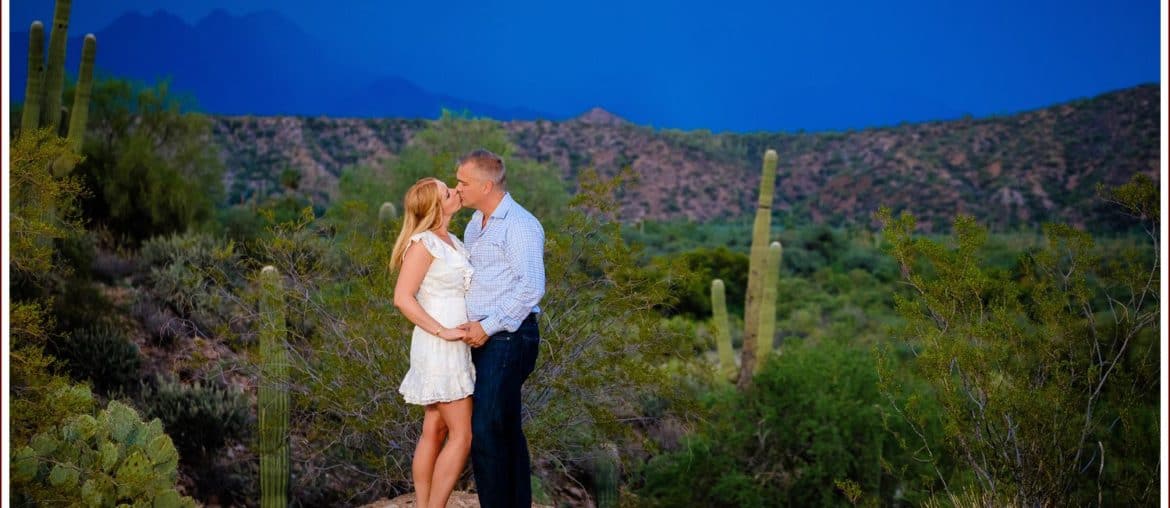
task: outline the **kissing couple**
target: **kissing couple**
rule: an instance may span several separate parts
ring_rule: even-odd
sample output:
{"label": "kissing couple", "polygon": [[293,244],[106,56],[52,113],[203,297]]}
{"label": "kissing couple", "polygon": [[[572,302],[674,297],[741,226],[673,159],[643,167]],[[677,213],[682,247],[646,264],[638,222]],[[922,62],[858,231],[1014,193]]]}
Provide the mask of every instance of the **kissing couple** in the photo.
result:
{"label": "kissing couple", "polygon": [[[545,288],[544,231],[539,221],[508,194],[503,159],[488,150],[479,149],[466,154],[457,162],[455,190],[435,178],[422,178],[405,193],[403,225],[392,251],[391,269],[398,272],[393,304],[415,325],[411,339],[410,366],[398,390],[407,403],[425,406],[422,432],[413,456],[412,473],[418,507],[444,507],[470,456],[480,505],[486,508],[531,507],[530,458],[521,423],[521,386],[535,367],[540,341],[537,318]],[[462,206],[475,210],[461,241],[447,230],[452,217]]]}

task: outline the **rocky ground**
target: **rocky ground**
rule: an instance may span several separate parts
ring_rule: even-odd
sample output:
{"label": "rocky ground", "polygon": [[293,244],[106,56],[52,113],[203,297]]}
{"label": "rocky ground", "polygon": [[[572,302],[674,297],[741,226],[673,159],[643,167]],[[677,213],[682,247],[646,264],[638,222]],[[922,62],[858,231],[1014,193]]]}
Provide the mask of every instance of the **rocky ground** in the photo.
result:
{"label": "rocky ground", "polygon": [[[363,506],[360,508],[412,508],[416,506],[415,501],[415,495],[413,493],[400,496],[391,500],[381,499],[372,503]],[[447,504],[447,508],[478,508],[480,505],[476,494],[464,491],[456,491],[452,495]],[[533,503],[533,508],[552,508],[551,506]]]}

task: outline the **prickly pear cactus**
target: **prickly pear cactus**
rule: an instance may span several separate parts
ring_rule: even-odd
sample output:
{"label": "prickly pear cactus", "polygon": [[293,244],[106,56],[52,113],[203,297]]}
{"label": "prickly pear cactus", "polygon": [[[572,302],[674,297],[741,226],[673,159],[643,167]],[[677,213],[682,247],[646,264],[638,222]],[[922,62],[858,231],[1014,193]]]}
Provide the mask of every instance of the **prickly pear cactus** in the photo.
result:
{"label": "prickly pear cactus", "polygon": [[175,489],[178,473],[178,453],[157,418],[146,424],[132,407],[114,400],[95,416],[88,414],[76,415],[61,425],[33,437],[29,443],[14,447],[11,457],[12,495],[16,505],[56,506],[78,504],[89,506],[158,506],[193,507],[197,504],[189,497],[180,496]]}

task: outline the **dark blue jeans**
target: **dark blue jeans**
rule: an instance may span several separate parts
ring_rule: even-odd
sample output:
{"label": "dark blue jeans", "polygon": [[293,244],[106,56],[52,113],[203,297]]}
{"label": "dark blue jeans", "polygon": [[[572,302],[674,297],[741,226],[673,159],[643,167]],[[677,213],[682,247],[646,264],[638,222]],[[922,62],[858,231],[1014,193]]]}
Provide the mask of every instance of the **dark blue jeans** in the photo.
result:
{"label": "dark blue jeans", "polygon": [[536,314],[530,314],[515,332],[502,332],[495,334],[481,347],[472,349],[472,357],[476,370],[476,380],[473,401],[471,458],[480,505],[485,508],[531,507],[530,459],[526,439],[521,428],[521,386],[534,369],[540,340]]}

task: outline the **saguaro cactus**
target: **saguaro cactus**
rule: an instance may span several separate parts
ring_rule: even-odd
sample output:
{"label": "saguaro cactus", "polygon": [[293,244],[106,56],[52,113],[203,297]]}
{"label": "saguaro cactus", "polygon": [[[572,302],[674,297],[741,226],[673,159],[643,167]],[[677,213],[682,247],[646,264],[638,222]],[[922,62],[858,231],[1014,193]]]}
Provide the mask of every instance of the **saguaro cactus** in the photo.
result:
{"label": "saguaro cactus", "polygon": [[757,342],[759,336],[761,304],[763,298],[764,272],[768,254],[768,239],[770,228],[777,160],[777,153],[769,148],[765,154],[762,172],[758,204],[753,229],[753,238],[750,257],[748,285],[746,293],[743,344],[739,378],[736,386],[743,389],[750,385],[756,362]]}
{"label": "saguaro cactus", "polygon": [[380,221],[385,222],[389,222],[397,217],[397,210],[393,203],[389,202],[384,202],[380,207],[378,215]]}
{"label": "saguaro cactus", "polygon": [[619,504],[619,473],[617,467],[610,458],[606,457],[598,462],[595,473],[596,474],[595,497],[597,508],[616,508]]}
{"label": "saguaro cactus", "polygon": [[[91,94],[94,64],[96,53],[96,37],[92,34],[87,34],[84,41],[82,59],[72,106],[69,110],[67,132],[62,134],[63,127],[61,123],[63,115],[62,98],[65,76],[64,70],[71,0],[56,0],[46,65],[44,46],[44,25],[39,21],[34,21],[30,28],[28,71],[24,109],[21,120],[21,133],[30,132],[38,128],[48,128],[58,135],[67,135],[74,154],[80,154],[88,115],[88,105]],[[64,158],[52,164],[52,171],[59,176],[72,169],[74,158]]]}
{"label": "saguaro cactus", "polygon": [[619,468],[620,456],[614,443],[609,442],[602,445],[593,458],[593,495],[597,508],[615,508],[619,507],[621,474]]}
{"label": "saguaro cactus", "polygon": [[730,381],[735,381],[736,367],[731,339],[729,318],[726,306],[725,289],[724,282],[720,279],[714,279],[711,284],[711,296],[714,319],[714,331],[719,358],[720,374]]}
{"label": "saguaro cactus", "polygon": [[286,334],[281,281],[277,270],[271,266],[265,266],[260,273],[261,294],[260,301],[260,354],[262,379],[259,387],[258,406],[260,433],[261,508],[285,507],[288,503],[288,487],[290,474],[288,433],[289,419],[289,360],[285,342]]}
{"label": "saguaro cactus", "polygon": [[[754,226],[745,309],[743,343],[737,386],[742,389],[750,385],[752,377],[771,350],[775,329],[775,313],[782,247],[778,240],[765,247],[770,229],[771,215],[777,159],[775,151],[767,150],[764,160],[759,202]],[[729,321],[727,315],[723,280],[715,279],[712,283],[712,304],[720,363],[720,372],[732,381],[736,381],[737,375],[730,335]]]}

